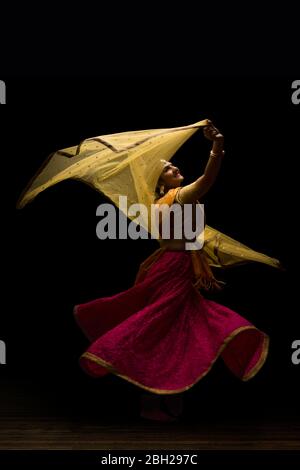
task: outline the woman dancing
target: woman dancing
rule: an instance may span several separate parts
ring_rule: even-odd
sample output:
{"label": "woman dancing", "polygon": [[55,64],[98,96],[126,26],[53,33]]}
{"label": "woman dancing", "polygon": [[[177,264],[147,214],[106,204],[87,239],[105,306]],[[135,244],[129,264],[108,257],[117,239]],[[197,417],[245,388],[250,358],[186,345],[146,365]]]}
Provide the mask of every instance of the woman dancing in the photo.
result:
{"label": "woman dancing", "polygon": [[[104,297],[74,306],[74,313],[77,323],[90,341],[90,345],[80,358],[80,363],[85,372],[95,377],[100,377],[112,373],[134,384],[142,389],[140,404],[140,417],[148,419],[162,421],[176,421],[183,412],[183,393],[194,385],[209,372],[216,360],[221,357],[229,369],[244,382],[250,379],[262,368],[268,352],[268,336],[231,309],[205,298],[204,292],[222,288],[222,283],[215,278],[209,264],[207,254],[202,248],[198,250],[186,250],[186,239],[160,239],[160,247],[140,265],[134,285],[127,290],[110,297]],[[203,135],[212,142],[212,149],[203,174],[191,184],[182,187],[183,177],[177,167],[166,160],[156,188],[156,205],[167,204],[170,208],[174,204],[197,204],[213,185],[219,172],[224,154],[224,137],[209,120]]]}

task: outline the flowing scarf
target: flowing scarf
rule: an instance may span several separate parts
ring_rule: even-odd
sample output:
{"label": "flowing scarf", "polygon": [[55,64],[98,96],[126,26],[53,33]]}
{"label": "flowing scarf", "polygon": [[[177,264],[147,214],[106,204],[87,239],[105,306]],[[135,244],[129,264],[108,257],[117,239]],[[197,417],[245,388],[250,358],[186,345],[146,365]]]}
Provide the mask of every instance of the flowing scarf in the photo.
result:
{"label": "flowing scarf", "polygon": [[[141,213],[137,222],[151,234],[153,238],[157,238],[157,232],[152,232],[151,215],[151,207],[154,203],[156,185],[164,165],[163,160],[169,161],[180,147],[199,129],[209,124],[206,119],[187,126],[172,128],[143,130],[124,132],[90,138],[84,140],[78,145],[60,150],[50,155],[29,183],[18,200],[17,208],[22,208],[44,190],[66,179],[74,179],[86,183],[106,196],[123,212],[123,206],[119,204],[119,195],[127,196],[127,205],[137,204],[146,207],[145,213]],[[276,268],[283,269],[279,260],[254,250],[226,235],[218,230],[206,225],[204,233],[204,249],[210,266],[219,267],[227,267],[248,262],[260,262]],[[130,219],[136,221],[136,216],[124,213]],[[171,191],[170,197],[174,197]]]}

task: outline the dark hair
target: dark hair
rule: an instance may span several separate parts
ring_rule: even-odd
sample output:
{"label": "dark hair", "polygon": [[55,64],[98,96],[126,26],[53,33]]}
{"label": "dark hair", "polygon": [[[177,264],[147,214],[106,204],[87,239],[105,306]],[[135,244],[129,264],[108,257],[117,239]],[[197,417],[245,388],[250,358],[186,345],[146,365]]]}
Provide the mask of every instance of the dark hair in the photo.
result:
{"label": "dark hair", "polygon": [[155,192],[155,200],[160,198],[163,196],[160,193],[160,187],[162,183],[160,181],[160,177],[159,177],[156,185]]}

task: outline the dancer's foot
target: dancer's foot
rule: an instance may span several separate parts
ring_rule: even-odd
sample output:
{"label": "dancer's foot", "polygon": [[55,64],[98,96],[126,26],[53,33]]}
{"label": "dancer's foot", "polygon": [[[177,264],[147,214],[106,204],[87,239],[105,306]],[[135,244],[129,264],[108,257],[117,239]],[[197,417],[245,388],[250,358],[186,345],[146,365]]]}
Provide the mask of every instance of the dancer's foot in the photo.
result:
{"label": "dancer's foot", "polygon": [[159,409],[155,410],[141,410],[140,413],[140,417],[149,420],[163,422],[173,422],[177,421],[177,418],[168,414],[163,411]]}
{"label": "dancer's foot", "polygon": [[176,416],[169,414],[167,409],[161,409],[162,402],[162,398],[160,395],[152,394],[143,394],[140,398],[140,417],[146,419],[155,421],[166,422],[173,422],[177,420]]}
{"label": "dancer's foot", "polygon": [[171,394],[169,395],[164,395],[162,398],[162,409],[166,412],[172,416],[178,417],[182,415],[183,411],[183,398],[182,394]]}

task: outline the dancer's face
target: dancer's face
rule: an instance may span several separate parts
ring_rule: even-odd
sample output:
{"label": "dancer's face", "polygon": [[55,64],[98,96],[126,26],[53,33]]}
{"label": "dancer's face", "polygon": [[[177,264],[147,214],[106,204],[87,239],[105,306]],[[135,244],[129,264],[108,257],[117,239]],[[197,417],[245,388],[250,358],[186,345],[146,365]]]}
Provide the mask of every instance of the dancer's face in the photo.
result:
{"label": "dancer's face", "polygon": [[179,169],[171,163],[166,163],[160,176],[159,180],[160,184],[164,184],[166,188],[171,189],[169,188],[174,188],[179,187],[184,178],[181,174]]}

